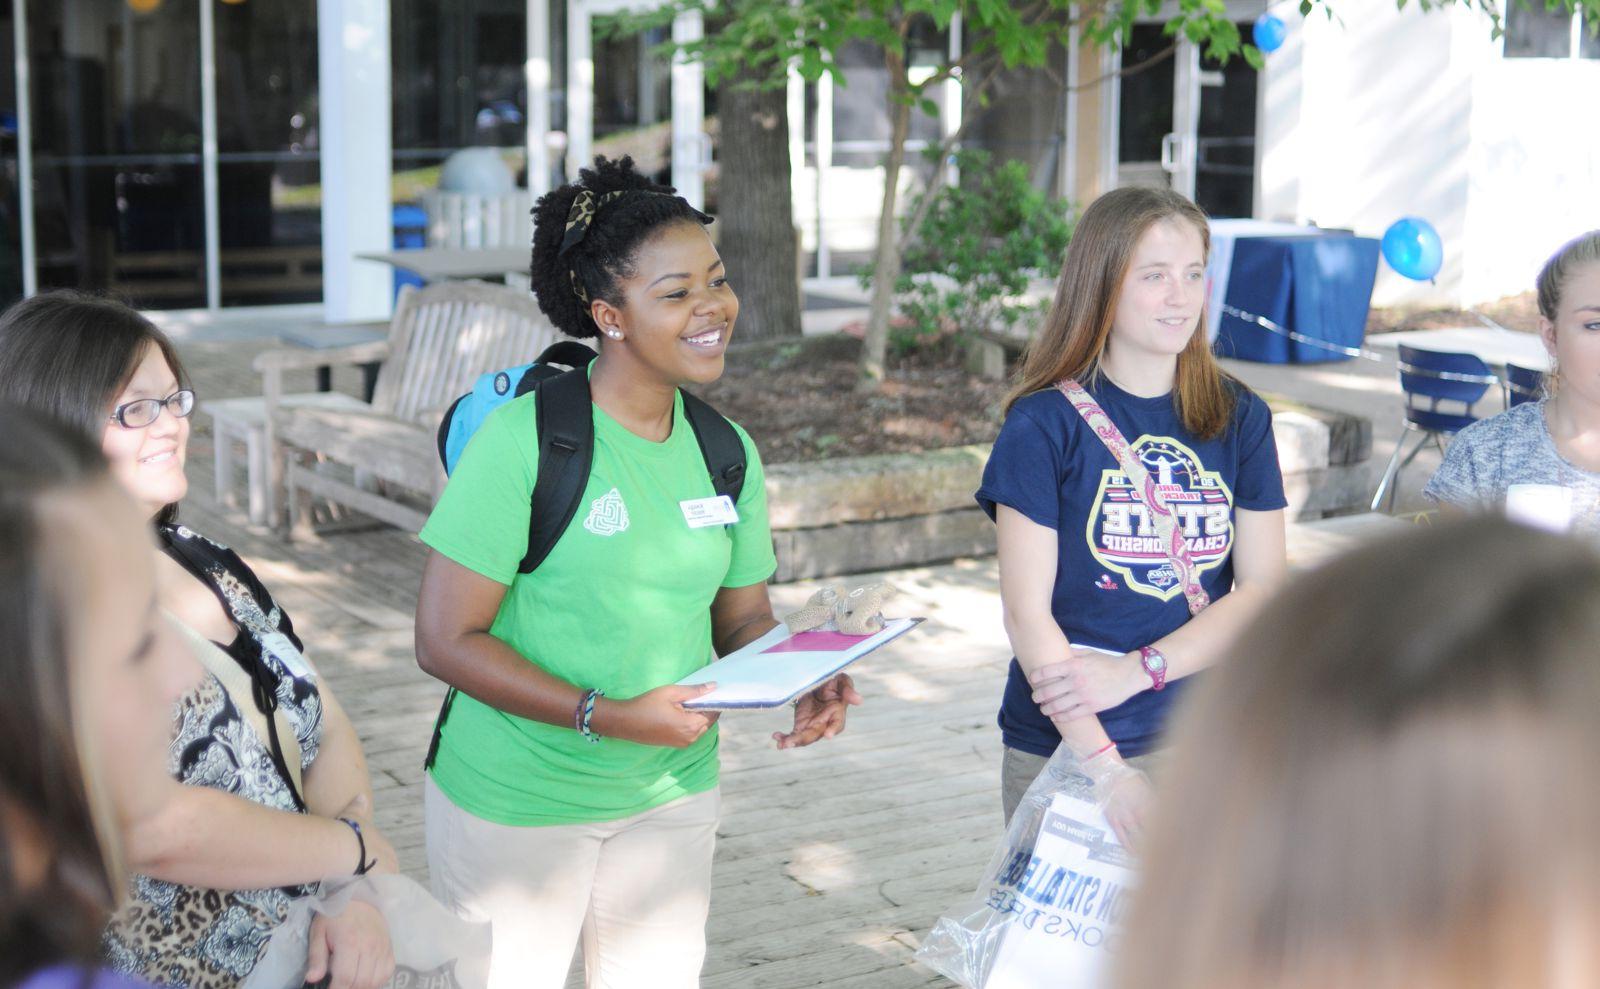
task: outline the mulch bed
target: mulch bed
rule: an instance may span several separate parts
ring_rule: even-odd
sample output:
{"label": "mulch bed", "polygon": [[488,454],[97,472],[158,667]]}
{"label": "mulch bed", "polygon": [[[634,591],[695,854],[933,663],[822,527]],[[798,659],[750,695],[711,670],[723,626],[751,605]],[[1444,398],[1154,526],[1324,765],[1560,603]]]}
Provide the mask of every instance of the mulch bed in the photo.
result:
{"label": "mulch bed", "polygon": [[[857,391],[859,340],[847,335],[803,339],[736,344],[730,349],[722,379],[698,391],[726,415],[741,424],[755,440],[766,463],[812,461],[871,454],[913,452],[994,440],[1001,420],[1000,405],[1010,384],[985,380],[967,372],[961,350],[948,338],[890,358],[886,382],[877,394]],[[1474,312],[1454,309],[1374,308],[1369,315],[1367,334],[1484,324]],[[1537,303],[1532,292],[1477,306],[1477,312],[1510,329],[1528,332],[1537,330]]]}
{"label": "mulch bed", "polygon": [[857,391],[859,340],[846,336],[830,336],[730,346],[723,378],[696,391],[752,434],[765,463],[808,461],[870,454],[915,452],[994,440],[1000,424],[1000,405],[1009,384],[985,380],[966,372],[959,350],[947,342],[921,347],[904,356],[891,356],[882,389],[870,394]]}

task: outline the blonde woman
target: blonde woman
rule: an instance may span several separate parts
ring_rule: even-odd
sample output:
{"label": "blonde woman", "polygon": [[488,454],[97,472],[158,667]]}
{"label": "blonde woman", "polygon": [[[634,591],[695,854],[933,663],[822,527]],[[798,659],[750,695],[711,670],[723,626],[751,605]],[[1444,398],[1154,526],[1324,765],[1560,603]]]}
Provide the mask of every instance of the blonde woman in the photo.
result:
{"label": "blonde woman", "polygon": [[1424,494],[1442,505],[1461,510],[1490,510],[1506,502],[1508,488],[1516,484],[1545,484],[1566,490],[1570,525],[1576,531],[1600,537],[1600,229],[1571,240],[1550,258],[1536,280],[1540,335],[1553,361],[1550,394],[1540,401],[1525,403],[1467,427],[1452,441],[1437,472],[1424,488]]}
{"label": "blonde woman", "polygon": [[1600,985],[1600,952],[1592,935],[1600,916],[1600,792],[1590,781],[1600,750],[1600,662],[1600,559],[1581,542],[1482,519],[1425,528],[1376,544],[1299,580],[1256,622],[1173,728],[1173,753],[1120,961],[1120,989],[1453,989]]}
{"label": "blonde woman", "polygon": [[1100,197],[1082,215],[1064,261],[1052,306],[1029,351],[976,498],[998,525],[1000,577],[1005,624],[1014,652],[999,718],[1003,736],[1002,795],[1007,820],[1059,744],[1065,741],[1097,785],[1113,826],[1125,842],[1136,842],[1149,791],[1143,769],[1162,744],[1167,716],[1194,674],[1217,662],[1285,572],[1284,493],[1268,408],[1262,400],[1220,371],[1210,353],[1204,328],[1204,272],[1210,242],[1206,217],[1191,201],[1167,190],[1127,188]]}
{"label": "blonde woman", "polygon": [[143,984],[99,969],[99,936],[119,891],[122,854],[116,816],[150,810],[163,793],[170,706],[201,675],[155,606],[155,555],[133,503],[111,478],[104,459],[91,441],[32,413],[0,404],[0,680],[7,688],[0,692],[0,985],[34,989],[134,989]]}

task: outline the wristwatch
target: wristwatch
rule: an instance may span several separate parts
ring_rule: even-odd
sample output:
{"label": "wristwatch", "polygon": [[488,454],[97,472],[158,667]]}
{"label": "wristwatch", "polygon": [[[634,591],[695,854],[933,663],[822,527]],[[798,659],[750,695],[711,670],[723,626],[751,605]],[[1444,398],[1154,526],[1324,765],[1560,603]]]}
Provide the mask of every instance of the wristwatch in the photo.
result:
{"label": "wristwatch", "polygon": [[1166,684],[1168,669],[1168,663],[1166,657],[1158,650],[1151,646],[1146,645],[1139,648],[1140,662],[1142,667],[1152,682],[1152,689],[1158,691],[1162,690]]}

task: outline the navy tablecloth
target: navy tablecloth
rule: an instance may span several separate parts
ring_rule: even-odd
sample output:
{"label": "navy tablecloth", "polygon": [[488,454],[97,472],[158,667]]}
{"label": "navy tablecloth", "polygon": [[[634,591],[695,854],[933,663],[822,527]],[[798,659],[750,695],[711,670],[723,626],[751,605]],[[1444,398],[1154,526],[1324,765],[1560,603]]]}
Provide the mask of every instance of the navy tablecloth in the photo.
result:
{"label": "navy tablecloth", "polygon": [[[1334,232],[1312,237],[1243,237],[1236,241],[1224,300],[1227,306],[1265,318],[1290,331],[1343,347],[1361,346],[1379,257],[1379,240]],[[1310,363],[1349,359],[1340,351],[1294,340],[1238,316],[1222,314],[1214,347],[1217,355],[1269,363]]]}

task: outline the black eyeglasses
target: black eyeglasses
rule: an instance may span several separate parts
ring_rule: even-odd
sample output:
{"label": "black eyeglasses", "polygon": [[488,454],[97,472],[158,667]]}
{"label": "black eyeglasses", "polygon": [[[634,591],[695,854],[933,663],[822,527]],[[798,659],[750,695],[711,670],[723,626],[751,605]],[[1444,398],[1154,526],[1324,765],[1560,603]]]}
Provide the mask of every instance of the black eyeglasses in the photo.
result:
{"label": "black eyeglasses", "polygon": [[193,412],[195,401],[195,392],[189,389],[181,389],[163,399],[142,399],[129,402],[115,408],[108,419],[127,429],[144,428],[154,423],[164,406],[177,418],[186,418]]}

